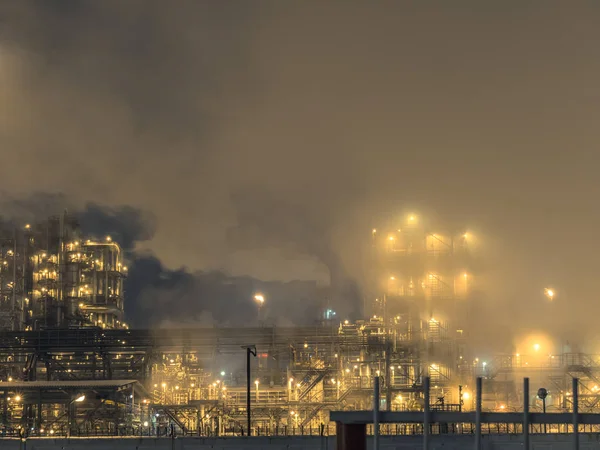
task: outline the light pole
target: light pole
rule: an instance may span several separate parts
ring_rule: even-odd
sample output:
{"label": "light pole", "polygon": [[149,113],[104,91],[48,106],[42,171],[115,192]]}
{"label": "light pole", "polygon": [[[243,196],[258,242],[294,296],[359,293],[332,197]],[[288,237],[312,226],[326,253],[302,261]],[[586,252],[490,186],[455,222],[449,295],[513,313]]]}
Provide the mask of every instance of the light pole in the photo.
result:
{"label": "light pole", "polygon": [[252,435],[251,434],[251,401],[250,397],[251,389],[251,360],[250,356],[252,355],[255,357],[257,356],[256,347],[255,345],[241,347],[246,349],[246,364],[247,386],[247,426],[248,436]]}
{"label": "light pole", "polygon": [[[543,406],[543,412],[545,415],[546,411],[546,398],[548,394],[547,390],[544,388],[540,388],[538,391],[537,396],[542,400]],[[546,433],[547,432],[546,423],[544,423],[544,433]]]}
{"label": "light pole", "polygon": [[85,396],[84,394],[80,394],[69,402],[67,407],[68,411],[67,410],[68,416],[68,420],[67,437],[71,436],[72,429],[73,413],[75,411],[72,411],[74,403],[79,403],[84,401],[85,400]]}

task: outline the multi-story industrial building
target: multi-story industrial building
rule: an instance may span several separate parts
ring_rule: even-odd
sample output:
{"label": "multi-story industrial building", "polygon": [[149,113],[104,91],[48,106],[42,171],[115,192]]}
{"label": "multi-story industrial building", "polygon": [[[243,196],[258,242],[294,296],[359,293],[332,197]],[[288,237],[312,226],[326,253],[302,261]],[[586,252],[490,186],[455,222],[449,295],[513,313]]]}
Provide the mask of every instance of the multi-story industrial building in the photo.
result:
{"label": "multi-story industrial building", "polygon": [[26,224],[19,228],[0,228],[0,330],[34,330],[56,327],[98,326],[104,328],[126,328],[123,318],[123,282],[127,269],[123,264],[121,248],[108,237],[98,241],[83,236],[75,218],[66,214],[50,218],[40,223]]}
{"label": "multi-story industrial building", "polygon": [[[431,408],[450,410],[472,409],[473,377],[484,376],[484,405],[487,410],[504,411],[524,404],[517,380],[524,376],[548,390],[547,407],[563,411],[570,409],[569,378],[576,374],[582,382],[582,406],[592,411],[600,402],[600,358],[563,349],[562,354],[538,339],[525,343],[519,353],[489,357],[486,362],[469,353],[467,303],[474,300],[478,271],[471,250],[476,237],[463,229],[456,233],[429,230],[417,215],[408,215],[403,223],[372,231],[373,255],[373,287],[368,318],[352,321],[336,316],[329,308],[314,327],[274,327],[260,320],[260,327],[159,330],[128,330],[123,321],[123,281],[126,271],[119,246],[108,239],[88,241],[68,215],[5,233],[1,248],[0,295],[4,332],[0,333],[0,418],[5,430],[25,429],[34,434],[161,434],[172,426],[180,433],[205,434],[246,434],[246,346],[257,346],[251,369],[252,433],[316,434],[329,427],[329,410],[371,409],[374,376],[381,377],[381,409],[418,411],[424,407],[424,377],[431,377]],[[249,293],[249,300],[260,310],[266,298]],[[403,424],[400,433],[419,433],[414,425]],[[541,403],[531,398],[532,411]]]}

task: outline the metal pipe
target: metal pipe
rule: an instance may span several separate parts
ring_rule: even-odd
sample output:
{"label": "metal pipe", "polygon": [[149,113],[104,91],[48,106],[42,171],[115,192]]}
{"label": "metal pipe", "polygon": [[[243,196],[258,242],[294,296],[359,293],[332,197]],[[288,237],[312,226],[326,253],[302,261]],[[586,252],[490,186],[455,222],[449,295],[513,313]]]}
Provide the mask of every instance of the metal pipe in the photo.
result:
{"label": "metal pipe", "polygon": [[423,450],[429,450],[430,446],[430,442],[429,438],[430,432],[430,377],[424,377],[424,407],[423,430]]}
{"label": "metal pipe", "polygon": [[529,441],[529,378],[524,378],[523,383],[523,442],[524,450],[529,450],[530,446]]}
{"label": "metal pipe", "polygon": [[379,423],[380,395],[380,377],[376,376],[374,379],[374,384],[373,415],[374,423],[373,442],[373,450],[379,450]]}
{"label": "metal pipe", "polygon": [[[250,396],[251,390],[251,360],[250,356],[252,355],[256,357],[257,354],[255,345],[241,347],[246,349],[246,364],[247,386],[247,392],[246,390],[247,398],[246,406],[247,408],[247,426],[248,436],[252,435],[251,434],[251,400]],[[258,394],[257,397],[258,400]]]}
{"label": "metal pipe", "polygon": [[475,427],[476,425],[475,434],[475,450],[481,450],[481,424],[482,402],[482,378],[477,376],[476,385],[476,404]]}
{"label": "metal pipe", "polygon": [[573,450],[579,450],[579,429],[578,431],[579,420],[578,413],[579,415],[578,406],[578,378],[572,378],[572,390],[573,412],[572,422],[573,424]]}
{"label": "metal pipe", "polygon": [[250,358],[251,352],[250,348],[248,346],[247,351],[246,369],[247,379],[247,433],[249,437],[251,434],[251,401],[250,397],[251,391],[251,365],[250,367],[251,362]]}
{"label": "metal pipe", "polygon": [[16,321],[17,313],[16,314],[17,307],[16,303],[17,281],[17,233],[16,228],[13,231],[13,256],[12,260],[13,276],[12,296],[11,315],[13,323],[12,326],[13,331],[16,330],[20,330],[22,324]]}

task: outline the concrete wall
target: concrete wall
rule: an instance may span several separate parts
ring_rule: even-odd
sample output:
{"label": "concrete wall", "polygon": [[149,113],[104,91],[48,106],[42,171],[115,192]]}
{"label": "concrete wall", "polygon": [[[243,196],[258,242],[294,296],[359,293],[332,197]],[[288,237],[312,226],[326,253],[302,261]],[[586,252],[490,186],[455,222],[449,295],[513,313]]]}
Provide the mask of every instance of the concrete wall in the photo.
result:
{"label": "concrete wall", "polygon": [[[0,450],[335,450],[335,437],[283,437],[221,438],[217,439],[185,437],[172,440],[165,438],[160,439],[150,438],[126,438],[120,437],[98,439],[84,438],[60,439],[32,438],[21,441],[17,439],[0,439]],[[431,438],[431,450],[466,450],[473,449],[473,436],[445,435],[436,435]],[[572,450],[571,435],[535,435],[531,436],[532,450]],[[381,436],[380,450],[422,450],[422,438],[418,436]],[[520,436],[502,435],[484,435],[482,441],[482,450],[523,450]],[[581,434],[580,439],[580,450],[600,450],[600,434]],[[370,450],[372,441],[369,437],[367,442]]]}

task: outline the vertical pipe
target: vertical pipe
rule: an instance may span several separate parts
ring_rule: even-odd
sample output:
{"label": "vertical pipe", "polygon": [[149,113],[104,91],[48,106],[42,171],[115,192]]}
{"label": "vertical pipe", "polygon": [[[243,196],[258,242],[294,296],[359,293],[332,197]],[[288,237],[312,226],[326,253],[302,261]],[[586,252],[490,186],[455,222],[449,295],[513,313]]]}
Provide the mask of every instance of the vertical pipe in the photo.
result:
{"label": "vertical pipe", "polygon": [[13,280],[12,297],[11,314],[13,322],[12,327],[13,330],[20,330],[22,324],[14,320],[18,317],[16,311],[16,307],[17,277],[17,232],[16,227],[13,231],[13,256],[12,260],[13,272]]}
{"label": "vertical pipe", "polygon": [[424,406],[423,429],[423,450],[429,450],[430,442],[429,436],[430,434],[430,377],[428,376],[424,378]]}
{"label": "vertical pipe", "polygon": [[476,411],[475,424],[476,428],[475,433],[475,450],[481,450],[481,423],[482,401],[482,378],[477,376],[476,385]]}
{"label": "vertical pipe", "polygon": [[578,378],[572,378],[572,390],[573,412],[573,416],[572,420],[573,426],[573,450],[579,450],[579,434],[578,427],[579,423],[578,410]]}
{"label": "vertical pipe", "polygon": [[391,412],[392,394],[392,384],[391,359],[391,344],[389,341],[386,343],[385,366],[385,373],[386,395],[386,410]]}
{"label": "vertical pipe", "polygon": [[380,377],[377,375],[374,379],[373,409],[373,422],[374,426],[373,441],[373,450],[379,450],[379,419],[380,397]]}
{"label": "vertical pipe", "polygon": [[524,450],[529,450],[530,446],[529,441],[529,378],[524,378],[523,383],[523,444]]}
{"label": "vertical pipe", "polygon": [[529,450],[529,378],[523,378],[523,446],[524,450]]}
{"label": "vertical pipe", "polygon": [[247,428],[248,436],[252,435],[251,434],[251,406],[250,393],[251,379],[250,360],[251,350],[248,346],[247,351],[246,371],[247,379]]}

